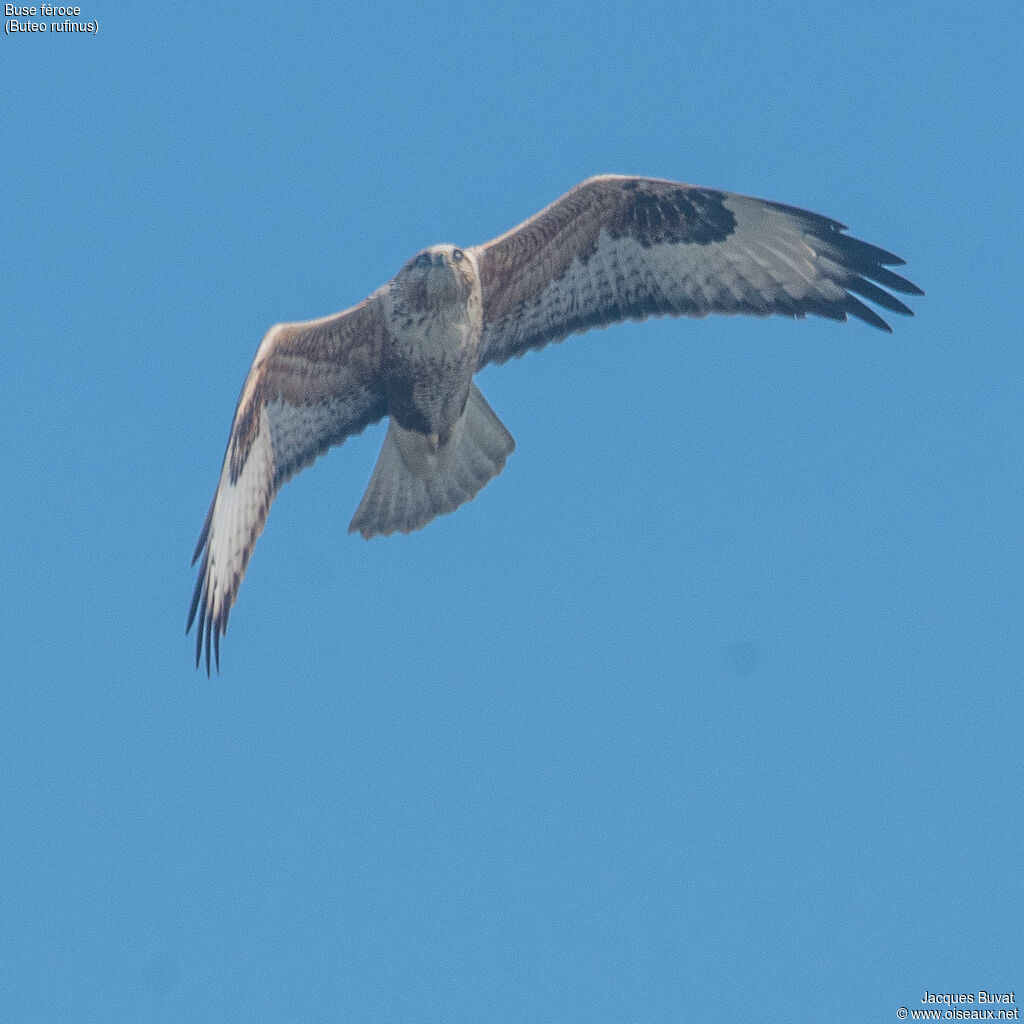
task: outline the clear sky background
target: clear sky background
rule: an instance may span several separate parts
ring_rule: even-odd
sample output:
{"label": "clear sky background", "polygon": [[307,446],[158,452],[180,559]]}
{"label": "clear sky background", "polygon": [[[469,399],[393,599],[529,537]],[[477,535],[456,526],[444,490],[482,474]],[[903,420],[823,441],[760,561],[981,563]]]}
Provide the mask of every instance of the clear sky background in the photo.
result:
{"label": "clear sky background", "polygon": [[[7,1021],[887,1021],[931,992],[1024,991],[1022,683],[1024,679],[1024,358],[1021,343],[1021,15],[1018,5],[684,3],[127,5],[84,0],[98,36],[8,35],[0,42],[0,305],[3,323],[0,677],[0,1019]],[[620,325],[482,373],[480,387],[519,443],[504,472],[470,504],[415,535],[366,542],[345,532],[380,449],[382,426],[350,442],[288,485],[275,503],[223,641],[221,675],[196,674],[184,623],[195,575],[188,562],[215,485],[236,397],[262,334],[272,323],[334,313],[369,294],[425,243],[483,243],[596,172],[641,173],[741,191],[821,211],[907,259],[906,274],[928,292],[891,337],[854,322],[716,319]]]}

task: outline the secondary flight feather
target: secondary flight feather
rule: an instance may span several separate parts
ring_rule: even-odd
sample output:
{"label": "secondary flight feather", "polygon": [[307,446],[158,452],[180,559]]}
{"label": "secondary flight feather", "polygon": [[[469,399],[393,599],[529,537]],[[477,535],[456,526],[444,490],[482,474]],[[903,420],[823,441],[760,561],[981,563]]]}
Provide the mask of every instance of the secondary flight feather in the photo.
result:
{"label": "secondary flight feather", "polygon": [[712,313],[825,317],[842,322],[851,316],[888,332],[889,324],[867,302],[892,313],[913,314],[893,293],[923,295],[918,287],[889,268],[905,262],[886,250],[850,237],[840,222],[791,206],[722,191],[656,179],[608,175],[590,178],[506,234],[478,247],[430,246],[410,259],[396,276],[359,304],[328,318],[272,327],[261,342],[238,402],[217,487],[192,559],[200,565],[185,631],[196,625],[196,663],[219,664],[219,645],[258,536],[280,485],[331,448],[387,415],[389,426],[374,472],[349,528],[367,537],[414,530],[468,501],[503,468],[515,442],[472,381],[478,370],[593,328],[655,316],[706,316]]}

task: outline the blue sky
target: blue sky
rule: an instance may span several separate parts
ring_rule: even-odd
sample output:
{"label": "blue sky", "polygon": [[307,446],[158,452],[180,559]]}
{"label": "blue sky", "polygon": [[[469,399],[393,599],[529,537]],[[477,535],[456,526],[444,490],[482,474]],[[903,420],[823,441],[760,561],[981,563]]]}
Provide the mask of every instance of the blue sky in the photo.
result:
{"label": "blue sky", "polygon": [[[886,1021],[925,992],[1024,991],[1022,828],[1024,393],[1020,339],[1020,12],[1010,3],[975,10],[872,3],[812,9],[794,4],[502,5],[122,5],[84,5],[98,36],[8,35],[0,42],[4,439],[0,739],[0,1019],[30,1021]],[[482,373],[480,387],[519,445],[502,474],[469,505],[415,535],[366,542],[345,532],[384,437],[381,426],[346,444],[281,491],[246,578],[214,679],[195,673],[184,622],[194,577],[188,561],[214,487],[238,389],[267,326],[341,310],[375,289],[423,244],[485,242],[596,172],[644,173],[760,195],[828,214],[908,260],[907,275],[927,291],[890,337],[859,324],[717,319],[617,326]]]}

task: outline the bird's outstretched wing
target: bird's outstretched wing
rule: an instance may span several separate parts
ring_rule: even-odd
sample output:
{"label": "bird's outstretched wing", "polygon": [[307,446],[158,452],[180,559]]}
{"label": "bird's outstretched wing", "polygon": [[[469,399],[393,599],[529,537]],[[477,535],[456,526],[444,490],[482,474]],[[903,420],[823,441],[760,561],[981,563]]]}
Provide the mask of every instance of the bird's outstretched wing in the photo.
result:
{"label": "bird's outstretched wing", "polygon": [[802,316],[814,314],[840,321],[851,315],[888,332],[890,326],[857,295],[893,312],[913,315],[907,306],[884,289],[923,295],[915,285],[886,268],[905,262],[892,253],[844,234],[844,224],[798,208],[717,190],[654,179],[607,175],[588,179],[527,221],[474,251],[481,279],[484,323],[479,366],[500,362],[576,333],[630,319],[669,315],[705,316],[712,313]]}
{"label": "bird's outstretched wing", "polygon": [[197,617],[196,666],[205,650],[206,668],[210,671],[211,645],[219,668],[219,638],[223,634],[256,540],[262,531],[271,504],[279,487],[320,455],[386,414],[386,401],[380,370],[383,322],[377,295],[340,314],[314,321],[274,326],[264,337],[245,382],[236,409],[219,482],[192,559],[201,561],[185,632],[189,631]]}

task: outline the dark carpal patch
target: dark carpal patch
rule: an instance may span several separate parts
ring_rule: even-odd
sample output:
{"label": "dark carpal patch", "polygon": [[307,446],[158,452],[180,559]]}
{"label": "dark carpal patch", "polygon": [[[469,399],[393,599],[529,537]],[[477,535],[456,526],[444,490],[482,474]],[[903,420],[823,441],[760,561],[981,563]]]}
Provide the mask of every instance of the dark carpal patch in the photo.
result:
{"label": "dark carpal patch", "polygon": [[259,435],[261,414],[266,398],[266,375],[260,377],[249,399],[244,406],[240,406],[236,415],[236,422],[229,441],[230,463],[230,484],[236,484],[243,470],[252,446]]}
{"label": "dark carpal patch", "polygon": [[617,215],[607,227],[612,238],[627,236],[633,238],[645,248],[660,244],[688,244],[705,245],[723,241],[735,231],[736,217],[724,204],[725,195],[717,190],[635,181],[623,185],[623,203]]}

